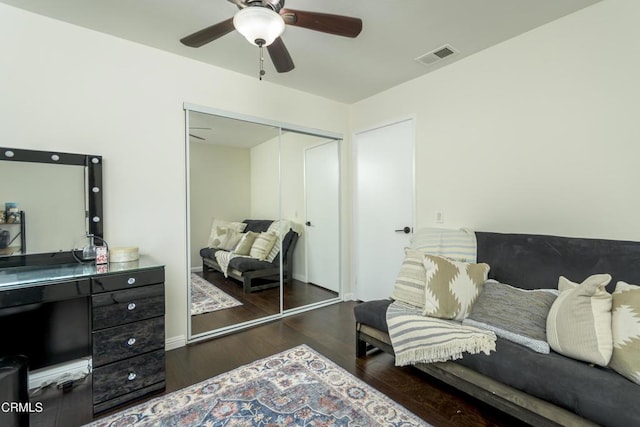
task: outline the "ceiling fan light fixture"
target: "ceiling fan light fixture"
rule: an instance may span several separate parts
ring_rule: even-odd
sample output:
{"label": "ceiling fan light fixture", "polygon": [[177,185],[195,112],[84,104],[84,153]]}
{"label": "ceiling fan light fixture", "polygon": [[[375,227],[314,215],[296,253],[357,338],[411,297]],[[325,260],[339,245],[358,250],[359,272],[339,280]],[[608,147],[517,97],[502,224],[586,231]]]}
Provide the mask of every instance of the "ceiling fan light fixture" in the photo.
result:
{"label": "ceiling fan light fixture", "polygon": [[236,13],[233,19],[234,27],[251,43],[257,46],[268,46],[274,42],[284,31],[285,27],[284,21],[280,15],[269,8],[255,6],[242,9]]}

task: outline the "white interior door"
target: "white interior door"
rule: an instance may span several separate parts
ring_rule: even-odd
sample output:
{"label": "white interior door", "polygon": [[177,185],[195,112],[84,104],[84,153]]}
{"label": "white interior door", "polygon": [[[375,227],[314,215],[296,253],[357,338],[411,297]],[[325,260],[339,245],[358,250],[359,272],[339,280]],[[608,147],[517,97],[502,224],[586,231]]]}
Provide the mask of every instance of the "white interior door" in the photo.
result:
{"label": "white interior door", "polygon": [[305,183],[306,217],[305,229],[307,268],[307,281],[339,293],[339,195],[339,162],[338,141],[331,141],[305,150]]}
{"label": "white interior door", "polygon": [[400,267],[404,257],[404,248],[409,245],[414,217],[414,135],[413,120],[408,120],[355,134],[355,187],[356,191],[354,203],[355,297],[363,301],[388,298],[391,294]]}

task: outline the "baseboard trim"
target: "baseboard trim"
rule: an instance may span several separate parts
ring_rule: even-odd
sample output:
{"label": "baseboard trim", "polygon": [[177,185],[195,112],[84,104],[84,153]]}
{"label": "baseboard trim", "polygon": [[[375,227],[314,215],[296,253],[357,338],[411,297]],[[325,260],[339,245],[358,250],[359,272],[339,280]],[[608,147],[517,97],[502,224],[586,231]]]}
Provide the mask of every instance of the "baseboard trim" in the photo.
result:
{"label": "baseboard trim", "polygon": [[355,300],[354,297],[354,293],[345,293],[343,296],[343,301],[350,301]]}
{"label": "baseboard trim", "polygon": [[165,350],[167,351],[183,347],[186,345],[186,337],[183,335],[178,335],[180,336],[173,337],[166,339],[165,344]]}

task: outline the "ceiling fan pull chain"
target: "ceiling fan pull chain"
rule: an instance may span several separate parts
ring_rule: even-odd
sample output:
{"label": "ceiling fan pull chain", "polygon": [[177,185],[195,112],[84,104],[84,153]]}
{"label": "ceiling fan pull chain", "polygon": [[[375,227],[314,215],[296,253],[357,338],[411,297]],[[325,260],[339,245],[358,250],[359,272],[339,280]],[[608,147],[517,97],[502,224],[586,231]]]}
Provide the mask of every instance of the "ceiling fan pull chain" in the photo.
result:
{"label": "ceiling fan pull chain", "polygon": [[266,75],[265,74],[264,65],[264,61],[263,48],[264,44],[261,43],[259,46],[259,56],[260,54],[259,60],[260,64],[259,65],[260,69],[259,74],[259,80],[262,80],[262,76]]}

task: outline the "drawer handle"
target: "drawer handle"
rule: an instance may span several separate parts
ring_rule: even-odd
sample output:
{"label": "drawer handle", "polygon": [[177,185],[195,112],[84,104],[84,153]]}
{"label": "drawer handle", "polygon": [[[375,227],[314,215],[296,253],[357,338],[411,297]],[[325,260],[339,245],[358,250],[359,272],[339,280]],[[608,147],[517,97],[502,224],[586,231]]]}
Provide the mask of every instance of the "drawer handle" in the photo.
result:
{"label": "drawer handle", "polygon": [[134,310],[136,308],[136,304],[132,302],[128,304],[127,309],[130,311]]}
{"label": "drawer handle", "polygon": [[130,372],[127,377],[128,381],[133,381],[136,377],[137,376],[135,372]]}
{"label": "drawer handle", "polygon": [[137,280],[133,277],[130,277],[127,281],[127,282],[129,285],[133,285],[136,281]]}
{"label": "drawer handle", "polygon": [[128,339],[127,343],[129,346],[133,346],[135,344],[136,340],[134,337],[132,337]]}

